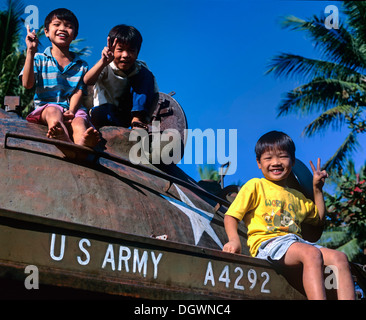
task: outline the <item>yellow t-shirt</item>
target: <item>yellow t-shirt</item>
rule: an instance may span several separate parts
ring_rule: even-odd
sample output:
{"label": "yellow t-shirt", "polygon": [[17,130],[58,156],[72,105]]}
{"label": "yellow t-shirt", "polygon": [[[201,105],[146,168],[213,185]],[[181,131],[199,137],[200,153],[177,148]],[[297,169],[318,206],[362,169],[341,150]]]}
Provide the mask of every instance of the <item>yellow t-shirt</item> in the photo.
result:
{"label": "yellow t-shirt", "polygon": [[225,214],[235,217],[239,220],[243,219],[248,231],[248,244],[251,256],[256,256],[258,248],[263,241],[282,235],[293,233],[301,237],[301,223],[304,222],[314,225],[318,225],[320,221],[317,208],[313,201],[307,198],[300,192],[294,189],[280,186],[268,180],[264,179],[255,178],[248,181],[240,190],[237,196]]}

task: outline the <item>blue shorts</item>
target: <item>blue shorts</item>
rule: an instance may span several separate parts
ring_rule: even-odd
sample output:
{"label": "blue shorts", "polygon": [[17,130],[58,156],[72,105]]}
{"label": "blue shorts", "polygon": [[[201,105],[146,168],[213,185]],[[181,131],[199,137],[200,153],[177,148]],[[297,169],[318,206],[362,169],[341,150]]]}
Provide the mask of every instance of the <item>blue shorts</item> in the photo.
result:
{"label": "blue shorts", "polygon": [[110,103],[106,103],[98,106],[94,106],[90,111],[91,120],[95,127],[99,128],[103,126],[109,126],[130,127],[132,118],[134,112],[143,112],[146,116],[150,116],[154,104],[157,100],[159,94],[155,90],[155,79],[153,73],[143,66],[136,75],[128,78],[129,86],[122,91],[119,101],[119,106]]}
{"label": "blue shorts", "polygon": [[258,250],[256,257],[262,259],[272,262],[280,260],[285,254],[290,246],[295,242],[299,242],[314,246],[319,249],[323,247],[307,241],[294,234],[288,234],[283,236],[279,236],[265,241],[261,244]]}
{"label": "blue shorts", "polygon": [[126,127],[126,128],[130,127],[132,118],[131,111],[129,110],[121,110],[116,106],[112,104],[107,103],[99,106],[95,106],[90,110],[90,114],[91,120],[94,126],[98,129],[103,126],[111,126]]}

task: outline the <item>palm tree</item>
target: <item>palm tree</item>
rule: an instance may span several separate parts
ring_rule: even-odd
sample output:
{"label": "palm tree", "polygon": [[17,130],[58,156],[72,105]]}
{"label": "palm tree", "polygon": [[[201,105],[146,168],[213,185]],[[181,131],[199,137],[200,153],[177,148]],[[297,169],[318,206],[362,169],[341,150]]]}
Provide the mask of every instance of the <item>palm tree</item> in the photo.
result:
{"label": "palm tree", "polygon": [[11,0],[7,0],[7,9],[3,11],[0,11],[0,60],[0,68],[2,68],[7,57],[15,50],[16,50],[20,39],[21,23],[21,16],[24,12],[24,6],[19,2],[14,2]]}
{"label": "palm tree", "polygon": [[18,75],[21,69],[24,64],[25,58],[24,52],[20,50],[20,44],[22,32],[22,28],[24,28],[24,24],[21,17],[24,13],[24,5],[19,1],[7,0],[6,8],[0,11],[0,104],[2,104],[6,95],[12,95],[21,96],[22,100],[27,103],[31,100],[33,94],[26,91],[19,83]]}
{"label": "palm tree", "polygon": [[278,77],[297,77],[306,83],[288,92],[278,108],[278,116],[283,116],[292,113],[307,115],[317,113],[317,118],[305,127],[303,134],[309,136],[319,133],[329,128],[335,129],[348,128],[348,134],[345,140],[331,158],[324,165],[325,169],[329,170],[339,169],[349,156],[358,149],[357,135],[366,131],[365,109],[366,97],[366,2],[350,1],[344,1],[342,11],[347,19],[345,23],[340,22],[339,29],[326,29],[324,15],[314,16],[310,19],[305,20],[292,16],[286,17],[282,23],[283,27],[293,30],[307,32],[316,48],[321,52],[321,59],[313,59],[289,53],[282,53],[272,58],[267,73],[271,73]]}

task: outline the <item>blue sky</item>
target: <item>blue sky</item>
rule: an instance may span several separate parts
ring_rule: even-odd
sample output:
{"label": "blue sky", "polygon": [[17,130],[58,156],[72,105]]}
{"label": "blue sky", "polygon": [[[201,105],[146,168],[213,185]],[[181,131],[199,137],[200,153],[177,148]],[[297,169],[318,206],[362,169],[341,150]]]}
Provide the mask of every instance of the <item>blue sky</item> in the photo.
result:
{"label": "blue sky", "polygon": [[[308,166],[309,160],[315,161],[320,156],[324,163],[337,149],[347,134],[347,129],[340,132],[328,131],[324,135],[311,138],[301,136],[303,128],[316,116],[301,118],[295,115],[277,118],[276,109],[285,93],[302,83],[294,80],[276,79],[270,75],[265,75],[266,67],[271,57],[281,52],[290,52],[309,57],[319,57],[311,42],[303,33],[281,29],[279,22],[282,17],[289,15],[305,18],[323,12],[327,5],[332,4],[341,8],[341,2],[331,1],[237,0],[110,0],[103,1],[67,0],[61,1],[23,0],[24,5],[34,5],[39,8],[40,25],[51,10],[62,6],[73,11],[79,19],[80,26],[78,38],[86,39],[81,46],[89,46],[92,53],[85,59],[91,67],[99,59],[109,31],[113,26],[123,23],[132,25],[139,29],[144,39],[139,59],[144,60],[155,75],[161,92],[176,92],[175,98],[185,111],[189,129],[214,130],[225,129],[228,137],[230,129],[237,129],[237,167],[236,174],[225,177],[225,186],[238,181],[245,182],[254,177],[260,177],[261,173],[257,167],[254,154],[254,145],[261,135],[271,130],[280,130],[289,134],[295,142],[297,149],[297,157]],[[196,164],[183,164],[179,166],[194,179],[199,180]],[[363,149],[355,159],[357,169],[365,162]],[[365,145],[366,137],[361,137],[360,143]]]}

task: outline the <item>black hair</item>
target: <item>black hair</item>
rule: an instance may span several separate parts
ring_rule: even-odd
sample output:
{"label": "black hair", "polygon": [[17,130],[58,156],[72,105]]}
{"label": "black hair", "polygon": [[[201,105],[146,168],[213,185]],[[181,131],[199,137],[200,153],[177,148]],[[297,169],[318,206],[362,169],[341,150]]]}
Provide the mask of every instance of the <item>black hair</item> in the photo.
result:
{"label": "black hair", "polygon": [[295,161],[295,149],[296,151],[295,145],[292,139],[286,134],[282,132],[276,131],[271,131],[261,136],[257,142],[255,147],[256,159],[259,161],[262,154],[267,151],[276,148],[286,151],[289,153],[292,160]]}
{"label": "black hair", "polygon": [[114,40],[117,39],[117,42],[130,45],[131,47],[137,49],[138,53],[140,51],[141,45],[143,40],[141,34],[135,27],[126,25],[125,24],[121,24],[112,28],[109,33],[110,41],[113,45]]}
{"label": "black hair", "polygon": [[52,11],[48,14],[45,20],[44,26],[46,30],[49,30],[49,26],[52,21],[55,17],[61,20],[64,20],[69,22],[74,26],[75,30],[75,39],[77,35],[79,27],[79,23],[75,15],[69,10],[64,8],[60,8]]}

